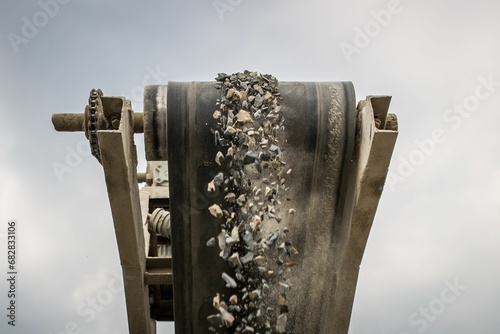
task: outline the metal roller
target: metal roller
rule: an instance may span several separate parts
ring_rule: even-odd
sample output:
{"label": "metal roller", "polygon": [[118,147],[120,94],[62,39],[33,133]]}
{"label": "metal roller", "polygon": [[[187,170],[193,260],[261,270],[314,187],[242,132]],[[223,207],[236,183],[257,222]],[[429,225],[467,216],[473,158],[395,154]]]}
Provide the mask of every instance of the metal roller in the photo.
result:
{"label": "metal roller", "polygon": [[146,161],[163,161],[167,160],[167,136],[166,132],[167,120],[166,114],[167,102],[167,86],[163,85],[152,85],[144,87],[144,114],[143,118],[144,128],[144,134],[146,157]]}
{"label": "metal roller", "polygon": [[[279,84],[286,121],[286,140],[281,146],[294,172],[288,183],[291,190],[290,196],[297,204],[295,217],[289,224],[292,237],[303,254],[295,272],[297,287],[294,296],[291,291],[292,305],[289,326],[290,333],[331,333],[336,320],[334,316],[324,316],[335,312],[336,276],[338,269],[339,245],[345,236],[353,206],[353,192],[348,191],[353,185],[352,162],[356,128],[356,107],[353,86],[347,82],[341,83],[285,82]],[[206,126],[211,120],[214,103],[219,96],[212,83],[171,83],[168,88],[168,142],[176,145],[169,150],[168,158],[170,175],[176,175],[170,181],[174,284],[176,324],[176,333],[209,333],[206,318],[214,311],[210,300],[218,292],[230,294],[220,276],[222,272],[230,272],[228,265],[220,259],[217,251],[207,249],[206,242],[210,236],[217,235],[218,227],[213,223],[208,210],[209,204],[220,199],[208,192],[206,185],[214,176],[216,165],[212,162],[216,152],[213,135]]]}

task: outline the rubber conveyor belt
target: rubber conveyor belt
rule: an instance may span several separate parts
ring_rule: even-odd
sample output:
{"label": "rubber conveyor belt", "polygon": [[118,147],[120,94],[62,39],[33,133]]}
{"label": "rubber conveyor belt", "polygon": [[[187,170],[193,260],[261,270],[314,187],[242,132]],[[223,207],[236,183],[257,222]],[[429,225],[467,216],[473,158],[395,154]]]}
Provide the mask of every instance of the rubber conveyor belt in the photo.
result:
{"label": "rubber conveyor belt", "polygon": [[[284,139],[281,145],[285,159],[293,170],[293,176],[286,180],[290,189],[287,195],[293,201],[296,212],[294,219],[286,223],[290,230],[292,240],[301,253],[298,264],[294,271],[294,289],[288,296],[290,307],[288,327],[292,333],[335,333],[334,327],[340,321],[334,317],[340,306],[335,301],[338,291],[337,278],[343,250],[349,231],[354,199],[354,163],[353,154],[355,143],[357,113],[353,86],[350,82],[281,82],[279,86],[285,123]],[[209,125],[220,91],[216,90],[213,82],[169,82],[167,97],[167,135],[170,182],[172,237],[173,242],[174,304],[176,334],[194,334],[209,333],[207,316],[214,313],[212,299],[217,292],[230,294],[221,278],[221,273],[230,271],[228,264],[219,257],[218,250],[206,247],[207,240],[219,233],[219,227],[213,223],[208,208],[214,201],[221,201],[221,193],[208,193],[207,186],[214,176],[216,166],[213,162],[217,151]],[[354,296],[354,291],[349,305],[342,305],[350,310]]]}

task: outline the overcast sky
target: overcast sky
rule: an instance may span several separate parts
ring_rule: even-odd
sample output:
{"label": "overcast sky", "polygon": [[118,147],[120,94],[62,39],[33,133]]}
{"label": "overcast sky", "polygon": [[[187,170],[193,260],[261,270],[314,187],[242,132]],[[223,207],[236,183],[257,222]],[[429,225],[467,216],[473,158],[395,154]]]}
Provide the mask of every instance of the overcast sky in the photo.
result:
{"label": "overcast sky", "polygon": [[[390,334],[439,333],[500,333],[500,156],[499,152],[500,136],[500,44],[500,2],[492,0],[467,1],[463,0],[387,0],[367,1],[227,0],[213,1],[95,1],[43,0],[39,1],[2,1],[0,10],[0,233],[5,233],[8,219],[17,219],[19,226],[19,270],[17,327],[6,325],[7,283],[2,277],[0,286],[0,333],[66,333],[77,327],[84,333],[127,333],[127,324],[121,270],[102,168],[86,149],[83,134],[55,133],[50,120],[52,112],[82,112],[91,88],[101,88],[106,95],[124,95],[131,99],[135,110],[142,111],[141,93],[143,85],[173,81],[213,80],[218,72],[230,73],[249,69],[272,74],[282,81],[353,81],[358,101],[367,95],[382,94],[393,95],[390,111],[398,115],[400,132],[390,169],[390,180],[383,193],[361,267],[350,329],[351,334],[378,333]],[[5,234],[1,238],[1,277],[7,276]],[[53,167],[58,164],[67,165],[72,171],[58,176]],[[174,333],[172,324],[159,324],[158,333]],[[87,301],[100,297],[103,302],[92,309]],[[66,160],[70,152],[77,152],[69,166]],[[141,151],[143,138],[135,137]]]}

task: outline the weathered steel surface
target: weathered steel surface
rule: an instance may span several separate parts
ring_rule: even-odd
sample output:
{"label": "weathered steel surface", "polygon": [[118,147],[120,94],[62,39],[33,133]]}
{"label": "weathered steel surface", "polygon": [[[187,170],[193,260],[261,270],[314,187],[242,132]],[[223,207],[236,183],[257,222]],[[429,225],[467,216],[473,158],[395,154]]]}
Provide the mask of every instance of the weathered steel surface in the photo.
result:
{"label": "weathered steel surface", "polygon": [[144,283],[146,260],[143,223],[136,170],[136,155],[133,137],[132,112],[127,108],[123,108],[120,130],[109,130],[99,131],[98,135],[102,161],[115,230],[120,258],[123,272],[129,328],[131,334],[151,333],[155,330],[150,319],[149,298],[148,286]]}
{"label": "weathered steel surface", "polygon": [[167,120],[166,116],[167,100],[167,87],[163,85],[152,85],[144,87],[144,115],[143,119],[146,160],[151,161],[162,160],[167,160],[167,136],[166,132]]}
{"label": "weathered steel surface", "polygon": [[[369,234],[384,185],[390,161],[398,132],[392,129],[398,124],[388,124],[388,109],[391,97],[387,96],[378,96],[376,97],[368,97],[365,101],[361,101],[358,109],[356,143],[353,159],[354,184],[350,190],[354,195],[354,206],[350,224],[346,224],[346,230],[339,242],[339,249],[341,250],[335,260],[338,264],[338,276],[336,284],[340,287],[336,292],[333,298],[335,313],[333,328],[338,329],[337,333],[347,333],[350,321],[359,269]],[[382,120],[378,129],[375,125],[374,117]]]}
{"label": "weathered steel surface", "polygon": [[[350,307],[339,306],[335,300],[343,288],[337,282],[349,233],[354,204],[354,189],[356,174],[356,163],[353,159],[357,114],[352,85],[348,83],[280,83],[280,91],[283,98],[282,104],[286,121],[285,142],[281,144],[284,151],[284,159],[294,171],[292,177],[286,179],[291,191],[287,194],[296,209],[295,219],[283,223],[289,226],[292,240],[302,254],[293,282],[294,286],[287,297],[290,301],[289,327],[293,333],[346,333],[347,327],[339,328],[340,318],[351,312]],[[213,222],[208,210],[209,204],[222,200],[207,190],[207,183],[215,176],[213,158],[217,152],[209,126],[218,92],[213,87],[213,83],[170,83],[168,87],[168,120],[169,165],[171,192],[173,254],[176,324],[176,333],[208,333],[207,316],[214,313],[210,299],[218,292],[228,292],[220,275],[223,271],[230,272],[230,267],[218,256],[218,250],[207,248],[206,241],[218,233],[218,228]],[[344,295],[353,299],[354,289]]]}

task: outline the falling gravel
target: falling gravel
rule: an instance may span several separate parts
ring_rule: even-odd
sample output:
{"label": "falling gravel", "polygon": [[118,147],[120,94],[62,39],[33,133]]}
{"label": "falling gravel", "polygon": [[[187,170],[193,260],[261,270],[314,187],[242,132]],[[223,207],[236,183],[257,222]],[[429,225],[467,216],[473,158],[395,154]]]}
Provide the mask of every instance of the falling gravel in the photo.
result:
{"label": "falling gravel", "polygon": [[216,224],[220,225],[220,233],[208,240],[207,247],[219,247],[220,257],[232,267],[232,272],[221,273],[221,278],[232,293],[225,295],[219,292],[213,299],[214,313],[206,319],[210,331],[216,333],[287,333],[288,305],[287,296],[294,293],[290,280],[299,252],[288,238],[289,231],[285,223],[295,212],[294,208],[282,211],[282,203],[288,190],[286,180],[293,175],[292,170],[285,160],[286,153],[279,147],[284,137],[284,119],[280,104],[281,98],[277,79],[270,75],[262,75],[255,72],[246,71],[230,75],[222,73],[217,76],[215,89],[220,90],[220,99],[216,100],[211,130],[214,135],[218,153],[213,158],[219,169],[213,180],[207,184],[207,190],[213,192],[217,189],[224,194],[222,203],[212,203],[209,210]]}

